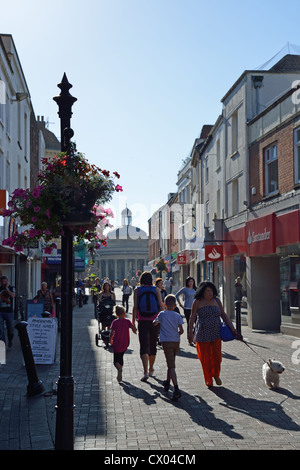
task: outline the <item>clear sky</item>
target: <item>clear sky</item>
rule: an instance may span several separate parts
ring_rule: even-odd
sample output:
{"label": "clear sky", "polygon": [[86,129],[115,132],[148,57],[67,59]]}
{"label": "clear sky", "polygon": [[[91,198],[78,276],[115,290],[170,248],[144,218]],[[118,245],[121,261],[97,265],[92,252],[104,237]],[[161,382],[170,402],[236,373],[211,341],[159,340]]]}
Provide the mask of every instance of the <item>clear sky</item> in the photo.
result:
{"label": "clear sky", "polygon": [[60,138],[57,106],[52,98],[60,92],[57,86],[65,72],[73,87],[69,92],[79,100],[73,105],[72,127],[78,150],[84,153],[90,162],[108,170],[120,172],[119,184],[125,189],[108,204],[115,213],[115,224],[120,225],[119,214],[126,204],[133,211],[133,224],[148,230],[147,222],[154,210],[166,203],[168,194],[176,191],[177,174],[200,132],[203,125],[214,123],[222,110],[221,99],[244,70],[257,69],[289,44],[300,45],[299,15],[300,5],[298,0],[254,0],[242,2],[238,0],[59,0],[9,0],[2,3],[0,11],[0,32],[12,34],[28,85],[35,113],[49,121],[49,129]]}

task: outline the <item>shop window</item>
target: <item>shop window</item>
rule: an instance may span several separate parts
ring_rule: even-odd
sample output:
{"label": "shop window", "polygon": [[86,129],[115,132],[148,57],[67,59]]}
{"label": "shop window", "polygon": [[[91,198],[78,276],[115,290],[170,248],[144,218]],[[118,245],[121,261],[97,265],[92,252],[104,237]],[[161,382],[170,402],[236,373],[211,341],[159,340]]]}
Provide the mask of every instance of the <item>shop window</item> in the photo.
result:
{"label": "shop window", "polygon": [[300,183],[300,127],[294,130],[294,157],[295,175],[295,183]]}
{"label": "shop window", "polygon": [[274,194],[278,192],[278,148],[277,143],[265,149],[265,192],[267,196]]}

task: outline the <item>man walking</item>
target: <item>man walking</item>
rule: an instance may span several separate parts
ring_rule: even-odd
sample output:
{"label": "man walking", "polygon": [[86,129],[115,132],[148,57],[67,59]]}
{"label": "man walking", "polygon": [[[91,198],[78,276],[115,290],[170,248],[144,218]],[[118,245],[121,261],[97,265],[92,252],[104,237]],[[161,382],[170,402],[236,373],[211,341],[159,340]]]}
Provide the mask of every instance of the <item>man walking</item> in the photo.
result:
{"label": "man walking", "polygon": [[13,300],[15,296],[14,288],[9,285],[7,276],[1,276],[0,281],[0,340],[5,341],[5,324],[6,322],[8,341],[8,347],[12,347],[12,342],[14,334],[14,327],[13,320],[14,322],[13,304]]}

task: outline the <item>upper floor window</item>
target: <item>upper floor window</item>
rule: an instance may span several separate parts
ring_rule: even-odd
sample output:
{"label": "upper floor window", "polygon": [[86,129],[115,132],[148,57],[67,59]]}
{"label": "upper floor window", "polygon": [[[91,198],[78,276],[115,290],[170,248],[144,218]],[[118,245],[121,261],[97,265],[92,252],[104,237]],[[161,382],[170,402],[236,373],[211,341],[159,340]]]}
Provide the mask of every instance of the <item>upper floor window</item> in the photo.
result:
{"label": "upper floor window", "polygon": [[218,170],[220,168],[221,164],[220,153],[221,153],[220,150],[220,139],[218,139],[216,143],[216,169]]}
{"label": "upper floor window", "polygon": [[4,113],[6,98],[5,86],[4,82],[0,79],[0,121],[4,126]]}
{"label": "upper floor window", "polygon": [[6,112],[6,132],[10,137],[11,127],[11,120],[10,105],[10,101],[8,95],[6,97],[6,106],[5,104]]}
{"label": "upper floor window", "polygon": [[232,181],[232,215],[236,215],[239,211],[239,182],[238,178]]}
{"label": "upper floor window", "polygon": [[231,124],[231,132],[232,150],[232,154],[236,152],[238,149],[238,113],[237,111],[232,115]]}
{"label": "upper floor window", "polygon": [[210,218],[209,215],[209,201],[206,201],[205,206],[205,226],[208,227],[209,227]]}
{"label": "upper floor window", "polygon": [[209,181],[209,167],[208,156],[205,160],[205,183],[207,184]]}
{"label": "upper floor window", "polygon": [[275,194],[278,190],[278,147],[277,143],[265,148],[265,191],[266,195],[270,195]]}
{"label": "upper floor window", "polygon": [[295,183],[300,183],[300,127],[294,130],[294,159],[295,177]]}

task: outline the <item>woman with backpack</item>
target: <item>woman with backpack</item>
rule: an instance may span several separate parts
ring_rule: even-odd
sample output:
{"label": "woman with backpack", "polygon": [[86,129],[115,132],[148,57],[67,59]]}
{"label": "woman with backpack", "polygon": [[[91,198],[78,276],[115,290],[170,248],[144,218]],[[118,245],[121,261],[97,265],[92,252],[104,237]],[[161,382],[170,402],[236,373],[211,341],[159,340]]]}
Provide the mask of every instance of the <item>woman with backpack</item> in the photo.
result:
{"label": "woman with backpack", "polygon": [[144,374],[141,380],[146,382],[153,374],[154,370],[153,368],[156,356],[157,334],[156,328],[153,321],[157,316],[160,311],[164,310],[164,307],[161,296],[160,289],[153,285],[153,279],[150,272],[143,272],[140,278],[140,285],[134,290],[134,303],[132,317],[132,323],[135,327],[135,321],[138,320],[138,327],[140,347],[140,354],[144,370]]}

